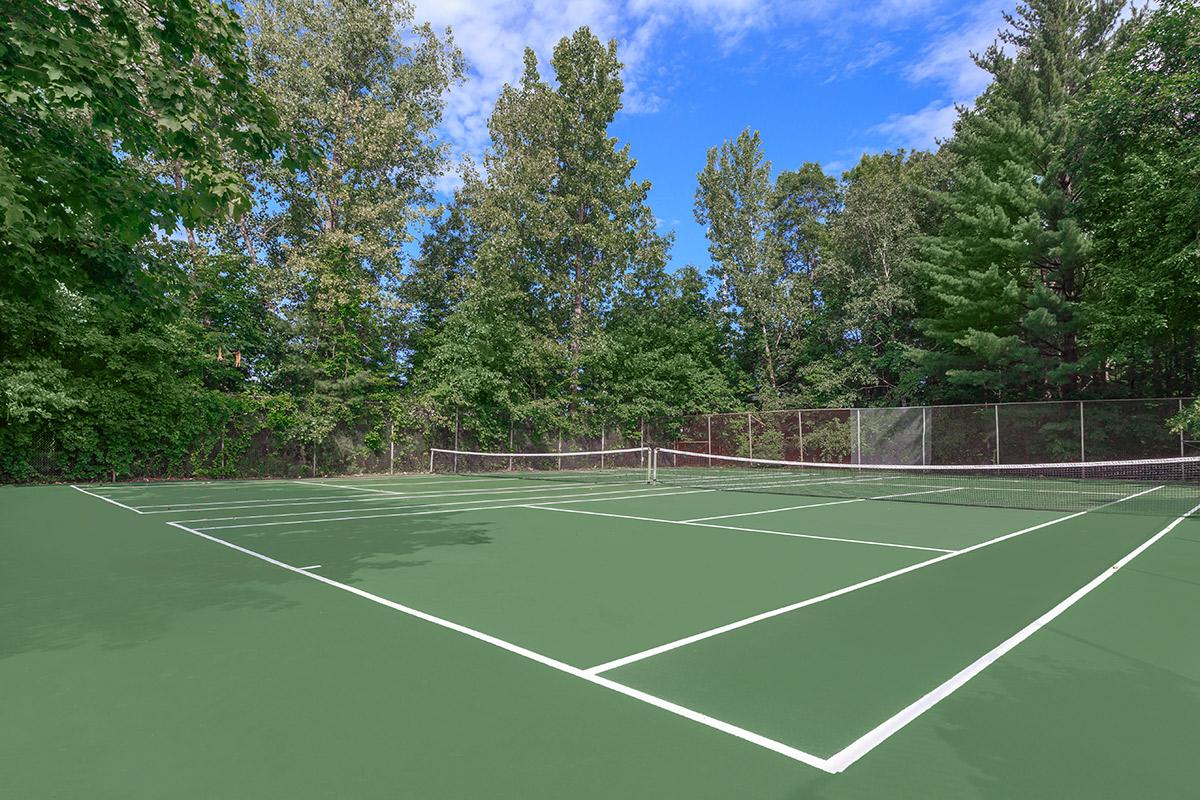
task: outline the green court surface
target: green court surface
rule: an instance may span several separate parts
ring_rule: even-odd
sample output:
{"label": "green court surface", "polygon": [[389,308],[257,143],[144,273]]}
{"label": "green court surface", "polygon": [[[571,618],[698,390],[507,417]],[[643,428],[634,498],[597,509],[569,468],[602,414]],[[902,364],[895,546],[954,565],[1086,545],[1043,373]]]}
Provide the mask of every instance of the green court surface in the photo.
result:
{"label": "green court surface", "polygon": [[11,487],[0,488],[0,688],[0,796],[18,798],[814,798],[1178,798],[1195,796],[1200,767],[1195,755],[1200,719],[1200,519],[1098,510],[1063,512],[766,494],[624,483],[411,474],[323,480]]}

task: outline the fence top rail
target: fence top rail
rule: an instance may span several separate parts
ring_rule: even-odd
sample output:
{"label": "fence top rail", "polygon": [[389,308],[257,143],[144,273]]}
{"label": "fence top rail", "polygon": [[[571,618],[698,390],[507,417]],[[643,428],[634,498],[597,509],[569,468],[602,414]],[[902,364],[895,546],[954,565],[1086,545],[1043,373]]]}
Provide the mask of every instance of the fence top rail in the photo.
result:
{"label": "fence top rail", "polygon": [[817,412],[892,411],[978,407],[976,408],[990,408],[998,406],[1044,405],[1049,404],[1070,405],[1102,403],[1157,402],[1192,402],[1200,398],[1192,396],[1173,396],[1167,397],[1123,398],[1101,398],[1066,400],[994,401],[975,403],[960,403],[923,405],[801,408],[767,410],[763,409],[732,412],[697,412],[685,414],[684,418],[707,417],[743,417],[747,415],[808,413]]}

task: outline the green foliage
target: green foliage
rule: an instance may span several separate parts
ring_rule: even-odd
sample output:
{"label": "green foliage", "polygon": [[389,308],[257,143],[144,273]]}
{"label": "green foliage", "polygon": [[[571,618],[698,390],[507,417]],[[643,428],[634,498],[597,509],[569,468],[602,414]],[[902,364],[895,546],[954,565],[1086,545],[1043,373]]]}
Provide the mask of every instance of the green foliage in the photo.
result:
{"label": "green foliage", "polygon": [[1090,323],[1086,342],[1105,356],[1110,380],[1120,381],[1139,394],[1195,391],[1200,379],[1200,121],[1194,113],[1200,89],[1200,9],[1192,2],[1166,2],[1109,55],[1078,106],[1088,133],[1080,156],[1084,169],[1084,218],[1093,235],[1092,253],[1095,263],[1087,299]]}
{"label": "green foliage", "polygon": [[[209,0],[107,0],[51,4],[17,0],[0,21],[0,477],[14,479],[313,473],[372,468],[438,441],[491,449],[556,447],[561,437],[636,436],[645,425],[694,411],[1197,392],[1200,387],[1200,8],[1181,0],[1123,16],[1120,0],[1032,0],[1005,17],[998,43],[976,59],[994,80],[938,151],[869,153],[839,178],[812,162],[774,173],[760,136],[749,129],[710,150],[698,176],[694,214],[708,232],[711,267],[667,269],[672,236],[659,233],[629,145],[609,135],[624,93],[617,47],[582,28],[555,46],[546,79],[529,51],[520,80],[504,88],[491,115],[483,170],[464,162],[459,191],[441,208],[432,188],[448,167],[439,129],[447,91],[465,72],[451,38],[415,21],[412,5],[381,0],[253,0],[237,9]],[[780,416],[722,418],[721,442],[746,454],[789,456]],[[854,442],[850,424],[832,415],[805,421],[805,457],[845,460]],[[991,458],[991,419],[951,457]],[[1200,405],[1176,416],[1174,429],[1200,436]],[[883,418],[863,429],[875,441],[891,436]],[[1032,419],[1030,427],[1050,432],[1069,423]],[[1156,443],[1161,429],[1126,437]]]}
{"label": "green foliage", "polygon": [[776,220],[776,213],[785,214],[799,206],[778,200],[771,179],[771,164],[765,158],[759,134],[746,129],[734,140],[708,150],[706,167],[699,173],[695,204],[695,220],[706,228],[713,267],[710,274],[716,279],[718,296],[722,305],[734,318],[731,328],[737,332],[737,349],[760,386],[760,401],[769,406],[780,395],[779,356],[784,342],[794,337],[812,303],[812,291],[807,282],[802,258],[785,259],[782,232],[790,229],[802,230],[808,220],[790,225]]}
{"label": "green foliage", "polygon": [[920,323],[932,346],[917,351],[920,366],[931,376],[945,376],[939,395],[951,399],[987,397],[1006,399],[1070,396],[1092,383],[1099,361],[1079,347],[1080,333],[1086,323],[1081,305],[1091,261],[1091,236],[1080,220],[1078,176],[1071,159],[1080,144],[1081,128],[1073,101],[1112,44],[1121,2],[1078,3],[1073,0],[1038,0],[1018,7],[996,44],[975,60],[995,78],[974,109],[960,118],[954,139],[945,146],[954,159],[949,188],[937,196],[944,220],[940,232],[924,242],[917,264],[932,286],[932,300]]}
{"label": "green foliage", "polygon": [[555,85],[543,80],[530,51],[520,83],[504,88],[489,123],[493,144],[486,157],[487,178],[480,178],[468,167],[454,203],[427,235],[404,295],[414,304],[410,376],[415,401],[443,425],[468,410],[470,433],[481,443],[506,443],[510,424],[543,431],[585,432],[596,418],[635,427],[646,415],[679,413],[702,402],[731,402],[703,283],[693,270],[672,277],[664,271],[669,240],[657,235],[646,198],[650,185],[632,179],[635,160],[608,132],[623,91],[615,44],[603,44],[585,28],[557,44],[551,60]]}

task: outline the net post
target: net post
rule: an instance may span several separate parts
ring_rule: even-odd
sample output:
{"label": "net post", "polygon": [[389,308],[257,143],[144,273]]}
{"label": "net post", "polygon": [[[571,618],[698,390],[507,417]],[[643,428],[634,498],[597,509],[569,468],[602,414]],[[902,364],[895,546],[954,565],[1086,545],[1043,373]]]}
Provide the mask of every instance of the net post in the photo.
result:
{"label": "net post", "polygon": [[[1181,426],[1179,435],[1180,441],[1180,457],[1185,457],[1185,436],[1184,427]],[[1178,413],[1182,414],[1183,410],[1183,398],[1177,398]]]}
{"label": "net post", "polygon": [[995,463],[1000,465],[1000,432],[998,410],[999,406],[998,402],[993,404],[994,414],[995,454]]}
{"label": "net post", "polygon": [[562,450],[562,431],[560,427],[558,432],[557,445],[557,452],[559,455],[555,462],[558,470],[562,470],[562,460],[561,456]]}
{"label": "net post", "polygon": [[431,446],[429,456],[429,473],[432,474],[434,473],[434,461],[435,451]]}
{"label": "net post", "polygon": [[460,426],[461,428],[460,412],[456,410],[455,420],[454,445],[455,453],[453,459],[453,471],[456,475],[458,471],[458,452],[460,449]]}
{"label": "net post", "polygon": [[395,426],[394,419],[389,419],[389,474],[394,474],[395,439]]}
{"label": "net post", "polygon": [[753,428],[752,412],[747,412],[748,435],[749,453],[749,457],[753,459],[754,455]]}
{"label": "net post", "polygon": [[509,451],[510,453],[507,466],[510,473],[513,469],[513,458],[511,454],[514,449],[514,423],[510,416],[509,439]]}
{"label": "net post", "polygon": [[606,447],[606,433],[605,426],[602,422],[600,442],[600,448],[601,452],[600,461],[600,469],[605,470],[605,457],[603,453]]}
{"label": "net post", "polygon": [[646,459],[647,472],[646,476],[648,485],[656,482],[657,476],[656,464],[657,450],[651,450],[648,455],[644,451],[641,456]]}

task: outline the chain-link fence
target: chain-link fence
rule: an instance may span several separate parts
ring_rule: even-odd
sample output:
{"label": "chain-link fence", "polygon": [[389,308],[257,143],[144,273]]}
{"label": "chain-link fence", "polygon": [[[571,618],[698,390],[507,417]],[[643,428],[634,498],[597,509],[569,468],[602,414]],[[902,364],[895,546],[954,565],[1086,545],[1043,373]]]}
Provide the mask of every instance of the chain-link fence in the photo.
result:
{"label": "chain-link fence", "polygon": [[670,444],[676,449],[705,454],[821,462],[912,465],[1053,463],[1158,458],[1200,455],[1200,443],[1170,430],[1170,420],[1195,398],[1162,398],[1154,399],[1065,401],[887,408],[806,409],[691,415],[683,420]]}
{"label": "chain-link fence", "polygon": [[107,453],[101,457],[74,443],[69,448],[50,429],[36,435],[18,470],[0,471],[0,480],[7,482],[33,482],[91,480],[162,480],[208,478],[301,478],[332,475],[387,474],[428,471],[430,448],[494,452],[571,452],[618,449],[669,443],[677,425],[639,420],[623,424],[601,421],[582,415],[571,420],[570,427],[518,418],[498,424],[494,418],[480,418],[466,410],[453,414],[450,419],[417,424],[396,421],[385,409],[365,408],[352,423],[342,423],[315,439],[291,437],[271,429],[264,418],[240,418],[225,431],[207,436],[204,441],[175,450],[139,453],[120,460]]}
{"label": "chain-link fence", "polygon": [[142,454],[119,463],[90,464],[86,452],[64,448],[48,430],[33,442],[23,473],[3,476],[6,481],[187,479],[191,478],[302,477],[427,471],[431,448],[492,452],[559,453],[661,446],[697,453],[817,462],[920,465],[1061,463],[1200,455],[1200,444],[1170,430],[1169,421],[1193,398],[1168,398],[879,408],[807,409],[690,415],[676,420],[640,420],[621,424],[581,415],[565,425],[518,418],[502,423],[461,410],[448,420],[418,424],[398,422],[384,410],[368,409],[351,424],[341,424],[314,441],[286,437],[253,420],[243,420],[223,434],[183,451]]}

